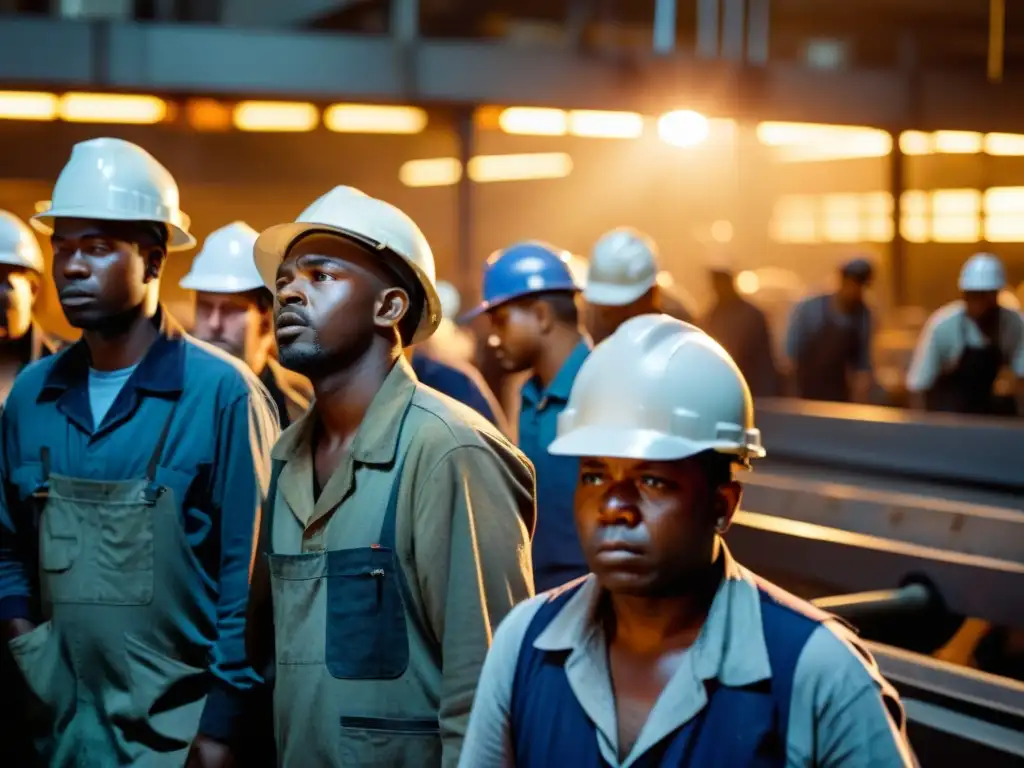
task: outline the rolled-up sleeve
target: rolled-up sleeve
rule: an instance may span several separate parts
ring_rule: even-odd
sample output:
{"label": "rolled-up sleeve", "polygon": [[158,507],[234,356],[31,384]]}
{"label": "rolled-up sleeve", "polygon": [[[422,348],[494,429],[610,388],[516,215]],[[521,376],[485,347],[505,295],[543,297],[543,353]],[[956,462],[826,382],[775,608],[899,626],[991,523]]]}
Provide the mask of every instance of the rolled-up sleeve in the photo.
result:
{"label": "rolled-up sleeve", "polygon": [[250,666],[245,651],[245,619],[251,560],[260,510],[269,480],[270,450],[279,430],[277,415],[265,394],[255,389],[238,398],[223,410],[217,434],[217,446],[211,485],[211,502],[219,514],[221,548],[218,597],[216,607],[218,638],[213,650],[212,670],[214,685],[208,698],[200,725],[200,733],[226,743],[233,737],[244,706],[244,695],[259,679]]}
{"label": "rolled-up sleeve", "polygon": [[414,530],[417,572],[426,617],[442,647],[443,666],[439,718],[443,748],[443,766],[454,768],[457,764],[481,670],[496,627],[516,604],[533,594],[529,528],[535,512],[535,481],[531,466],[510,451],[504,456],[491,446],[465,445],[450,449],[430,470],[416,500],[417,508],[430,514],[417,513]]}
{"label": "rolled-up sleeve", "polygon": [[31,529],[32,523],[12,485],[8,460],[10,444],[16,427],[13,423],[13,413],[6,408],[0,406],[0,489],[0,622],[29,617],[31,586],[26,555],[28,551],[27,540],[34,533]]}

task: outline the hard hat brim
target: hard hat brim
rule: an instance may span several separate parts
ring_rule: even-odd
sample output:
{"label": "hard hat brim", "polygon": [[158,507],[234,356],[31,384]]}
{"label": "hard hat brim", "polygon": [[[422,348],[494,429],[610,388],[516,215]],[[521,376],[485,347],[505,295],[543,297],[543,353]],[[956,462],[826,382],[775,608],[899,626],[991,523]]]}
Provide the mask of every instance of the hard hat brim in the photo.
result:
{"label": "hard hat brim", "polygon": [[991,292],[1004,290],[1007,286],[1005,281],[991,280],[993,281],[969,280],[958,282],[958,289],[963,292]]}
{"label": "hard hat brim", "polygon": [[29,220],[29,224],[37,231],[48,236],[53,234],[55,218],[77,218],[86,220],[105,221],[154,221],[168,227],[169,239],[167,246],[167,252],[190,250],[197,245],[196,238],[187,231],[190,222],[187,216],[181,214],[182,224],[158,220],[142,219],[132,215],[118,216],[107,213],[100,215],[94,212],[69,209],[65,210],[50,208],[48,202],[37,204],[37,208],[46,206],[42,212],[35,215]]}
{"label": "hard hat brim", "polygon": [[582,290],[577,287],[556,287],[548,286],[539,289],[519,292],[499,297],[490,301],[484,301],[458,317],[457,322],[463,324],[470,322],[481,315],[512,301],[548,293],[563,292],[577,294]]}
{"label": "hard hat brim", "polygon": [[42,275],[44,271],[44,267],[42,263],[33,263],[16,253],[8,251],[4,252],[0,252],[0,265],[19,267],[30,270]]}
{"label": "hard hat brim", "polygon": [[410,339],[403,340],[403,345],[410,346],[424,341],[435,332],[441,320],[441,310],[440,299],[432,280],[419,266],[383,245],[352,231],[331,225],[306,222],[294,222],[272,226],[259,235],[254,247],[254,260],[266,287],[275,293],[278,268],[293,245],[299,238],[311,232],[322,232],[335,234],[342,238],[379,252],[385,260],[401,263],[413,271],[424,293],[425,302],[415,331]]}
{"label": "hard hat brim", "polygon": [[225,294],[237,294],[259,289],[267,289],[263,282],[256,283],[233,275],[222,275],[217,277],[197,275],[191,272],[181,279],[179,286],[184,289],[208,293]]}
{"label": "hard hat brim", "polygon": [[686,459],[708,450],[744,458],[763,458],[765,454],[763,447],[759,446],[744,447],[724,441],[693,441],[652,430],[595,425],[572,430],[558,437],[550,444],[548,451],[553,455],[576,457],[613,458],[653,461],[672,461]]}
{"label": "hard hat brim", "polygon": [[630,304],[644,296],[656,283],[657,279],[656,275],[641,284],[625,286],[599,282],[589,280],[583,290],[583,296],[587,303],[602,306],[621,306]]}

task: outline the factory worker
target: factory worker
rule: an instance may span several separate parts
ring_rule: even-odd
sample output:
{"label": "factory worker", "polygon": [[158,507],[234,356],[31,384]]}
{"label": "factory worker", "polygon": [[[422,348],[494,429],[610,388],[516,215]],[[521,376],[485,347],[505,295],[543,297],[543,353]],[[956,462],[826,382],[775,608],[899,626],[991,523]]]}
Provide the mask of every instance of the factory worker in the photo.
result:
{"label": "factory worker", "polygon": [[574,514],[592,574],[521,604],[500,625],[481,677],[462,760],[463,768],[574,766],[807,766],[857,768],[893,768],[914,765],[898,698],[856,636],[828,615],[746,570],[732,558],[723,538],[742,495],[733,470],[764,454],[748,388],[733,361],[715,341],[694,327],[660,314],[630,319],[593,351],[577,377],[551,453],[582,458]]}
{"label": "factory worker", "polygon": [[188,272],[179,283],[180,287],[196,292],[196,311],[193,335],[240,359],[258,376],[276,404],[282,429],[307,410],[312,394],[311,384],[304,377],[284,369],[274,358],[273,322],[272,318],[273,296],[265,286],[253,260],[253,247],[258,233],[243,222],[236,221],[213,232],[207,239]]}
{"label": "factory worker", "polygon": [[657,246],[649,236],[632,228],[624,227],[609,231],[598,240],[593,249],[583,295],[586,302],[586,327],[596,345],[613,333],[617,327],[630,318],[643,314],[662,312],[685,322],[693,322],[693,313],[685,304],[681,296],[675,295],[665,287],[667,273],[660,272]]}
{"label": "factory worker", "polygon": [[50,236],[54,254],[52,274],[67,321],[82,331],[82,339],[58,354],[33,363],[18,376],[1,419],[3,495],[0,510],[0,628],[27,683],[40,702],[41,751],[48,766],[229,766],[243,701],[256,678],[244,654],[244,615],[255,522],[269,472],[269,449],[278,432],[276,411],[256,377],[241,364],[188,338],[158,302],[159,281],[168,254],[195,246],[172,174],[143,149],[120,139],[100,138],[76,144],[48,202],[41,204],[32,225]]}
{"label": "factory worker", "polygon": [[486,313],[491,321],[489,342],[505,371],[530,375],[521,388],[518,416],[517,443],[537,470],[538,525],[533,540],[534,575],[538,592],[562,584],[587,572],[572,518],[572,501],[579,464],[575,459],[551,455],[547,450],[555,436],[557,421],[565,406],[575,377],[590,351],[590,344],[580,327],[577,304],[578,288],[570,268],[569,254],[543,242],[526,241],[496,252],[488,259],[483,276],[482,302],[469,315]]}
{"label": "factory worker", "polygon": [[441,319],[432,252],[417,224],[397,208],[348,187],[337,187],[312,203],[294,222],[264,230],[254,247],[258,269],[275,292],[275,326],[281,364],[310,378],[316,395],[312,408],[284,432],[274,449],[270,502],[265,510],[252,578],[248,643],[256,669],[273,668],[278,763],[285,768],[371,766],[427,768],[456,765],[482,663],[497,623],[533,590],[528,540],[535,516],[533,471],[521,453],[475,411],[418,383],[401,349],[428,339]]}
{"label": "factory worker", "polygon": [[[996,255],[980,252],[967,260],[962,268],[958,282],[961,298],[936,310],[928,320],[919,338],[907,376],[907,388],[917,404],[929,410],[986,415],[1008,415],[1024,413],[1017,404],[1024,400],[1024,318],[1019,311],[1000,305],[999,294],[1006,286],[1005,267]],[[1015,396],[998,396],[993,387],[1003,369],[1009,369],[1016,384]]]}
{"label": "factory worker", "polygon": [[24,222],[9,212],[0,210],[0,404],[4,401],[12,386],[16,375],[29,363],[54,353],[58,347],[58,342],[48,336],[34,319],[33,310],[41,288],[44,265],[41,250],[34,234]]}
{"label": "factory worker", "polygon": [[797,396],[804,399],[839,402],[867,402],[873,381],[871,351],[873,328],[872,312],[865,301],[865,292],[873,280],[874,270],[870,261],[864,258],[854,258],[841,265],[839,272],[839,286],[836,291],[808,297],[795,306],[790,316],[785,345],[795,382]]}
{"label": "factory worker", "polygon": [[761,310],[741,295],[736,286],[736,270],[732,259],[724,254],[718,254],[707,263],[714,295],[714,303],[701,322],[701,328],[722,345],[739,367],[749,385],[754,397],[774,397],[780,394],[780,381],[773,354],[773,345],[767,319]]}

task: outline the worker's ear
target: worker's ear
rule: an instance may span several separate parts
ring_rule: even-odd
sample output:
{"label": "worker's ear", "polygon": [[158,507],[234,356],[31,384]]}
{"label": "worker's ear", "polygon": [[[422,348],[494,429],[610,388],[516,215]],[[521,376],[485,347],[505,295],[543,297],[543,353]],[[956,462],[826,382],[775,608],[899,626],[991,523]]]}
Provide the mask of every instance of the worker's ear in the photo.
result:
{"label": "worker's ear", "polygon": [[536,300],[532,302],[531,310],[537,320],[538,330],[542,333],[546,333],[550,331],[555,324],[556,320],[552,307],[548,302],[541,300]]}
{"label": "worker's ear", "polygon": [[39,275],[33,271],[26,271],[25,275],[30,288],[32,302],[34,303],[38,296],[41,286],[41,280]]}
{"label": "worker's ear", "polygon": [[720,535],[724,534],[731,525],[732,520],[739,507],[742,495],[742,485],[735,481],[729,481],[717,487],[713,492],[712,505],[716,532]]}
{"label": "worker's ear", "polygon": [[147,248],[140,246],[145,263],[145,282],[159,279],[166,259],[166,252],[162,247],[156,246],[152,246]]}
{"label": "worker's ear", "polygon": [[407,312],[410,305],[410,297],[404,289],[397,287],[389,287],[379,293],[375,306],[375,314],[374,321],[376,326],[380,328],[391,328],[397,330],[400,322]]}

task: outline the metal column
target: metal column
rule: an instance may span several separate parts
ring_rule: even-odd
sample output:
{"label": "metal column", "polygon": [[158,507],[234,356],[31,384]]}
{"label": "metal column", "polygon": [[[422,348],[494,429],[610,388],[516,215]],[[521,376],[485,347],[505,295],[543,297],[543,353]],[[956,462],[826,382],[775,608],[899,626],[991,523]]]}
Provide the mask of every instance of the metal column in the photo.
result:
{"label": "metal column", "polygon": [[667,54],[675,50],[676,44],[676,32],[677,0],[656,0],[654,21],[653,40],[653,49],[656,54]]}
{"label": "metal column", "polygon": [[390,30],[393,37],[401,44],[411,44],[415,42],[419,34],[419,0],[391,0],[390,9]]}
{"label": "metal column", "polygon": [[457,186],[457,203],[456,216],[457,238],[456,261],[458,289],[465,306],[475,302],[479,283],[474,265],[473,222],[474,213],[473,199],[474,185],[469,176],[469,164],[476,151],[476,132],[473,108],[460,109],[455,118],[458,141],[458,154],[463,171]]}
{"label": "metal column", "polygon": [[696,51],[697,57],[708,58],[717,58],[719,51],[720,22],[719,15],[719,0],[697,0],[697,20]]}
{"label": "metal column", "polygon": [[906,242],[901,233],[902,209],[902,197],[905,187],[905,158],[899,144],[899,130],[892,134],[892,150],[889,156],[889,186],[893,201],[892,216],[893,233],[890,254],[891,288],[892,303],[894,308],[904,306],[908,302],[906,275]]}

